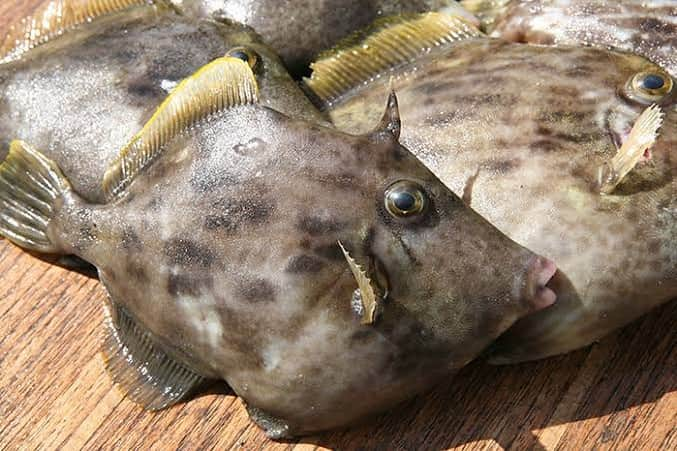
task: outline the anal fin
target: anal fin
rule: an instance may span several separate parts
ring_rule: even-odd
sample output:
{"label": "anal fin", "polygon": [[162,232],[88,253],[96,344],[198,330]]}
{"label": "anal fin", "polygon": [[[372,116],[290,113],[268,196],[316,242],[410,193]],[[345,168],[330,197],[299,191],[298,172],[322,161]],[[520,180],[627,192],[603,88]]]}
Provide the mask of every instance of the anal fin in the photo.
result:
{"label": "anal fin", "polygon": [[171,357],[154,341],[150,333],[146,331],[121,307],[112,302],[105,304],[105,336],[103,346],[103,352],[106,368],[111,378],[124,392],[127,397],[148,410],[160,410],[175,404],[183,399],[205,379]]}

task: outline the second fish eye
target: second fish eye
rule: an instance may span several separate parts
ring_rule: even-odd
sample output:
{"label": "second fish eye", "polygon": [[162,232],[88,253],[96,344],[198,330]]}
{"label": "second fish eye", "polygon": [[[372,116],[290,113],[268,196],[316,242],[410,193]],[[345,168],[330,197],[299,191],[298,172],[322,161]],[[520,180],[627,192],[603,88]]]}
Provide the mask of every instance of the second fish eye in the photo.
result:
{"label": "second fish eye", "polygon": [[672,91],[673,87],[673,83],[672,79],[668,74],[658,70],[641,72],[636,74],[630,79],[628,86],[628,94],[634,99],[645,102],[656,102],[660,101]]}
{"label": "second fish eye", "polygon": [[253,71],[257,65],[259,61],[259,57],[257,53],[252,50],[245,47],[236,47],[228,51],[227,56],[239,59],[245,62],[249,65]]}

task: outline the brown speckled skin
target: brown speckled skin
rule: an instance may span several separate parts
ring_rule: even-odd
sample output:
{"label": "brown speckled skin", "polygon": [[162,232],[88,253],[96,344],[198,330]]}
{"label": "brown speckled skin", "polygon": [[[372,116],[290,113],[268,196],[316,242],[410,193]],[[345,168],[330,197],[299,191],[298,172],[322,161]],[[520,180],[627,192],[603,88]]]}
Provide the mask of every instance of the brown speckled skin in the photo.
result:
{"label": "brown speckled skin", "polygon": [[677,77],[677,3],[673,0],[513,0],[509,4],[505,13],[496,18],[491,35],[513,41],[551,45],[585,45],[629,51],[646,57],[668,70],[673,77]]}
{"label": "brown speckled skin", "polygon": [[[344,425],[410,397],[467,363],[515,320],[533,310],[522,295],[528,265],[535,255],[511,241],[468,208],[387,132],[358,137],[290,119],[265,107],[237,107],[171,142],[162,158],[136,179],[124,197],[109,206],[86,205],[73,194],[66,194],[50,227],[50,237],[65,250],[96,264],[107,291],[179,358],[204,377],[223,378],[251,406],[287,423],[285,435],[307,433]],[[371,275],[376,261],[388,280],[388,297],[374,326],[364,326],[350,307],[356,283],[337,244],[338,239]],[[393,219],[383,208],[384,189],[399,178],[420,182],[430,199],[430,209],[415,220]]]}
{"label": "brown speckled skin", "polygon": [[101,182],[106,169],[122,148],[143,126],[175,85],[215,58],[221,57],[234,46],[246,45],[261,56],[255,69],[263,103],[288,114],[310,120],[323,120],[285,70],[277,56],[259,42],[259,38],[250,30],[238,25],[185,19],[161,8],[141,7],[96,20],[31,51],[21,60],[0,66],[0,158],[4,158],[10,141],[21,138],[57,162],[80,194],[91,201],[103,201]]}
{"label": "brown speckled skin", "polygon": [[[402,142],[455,192],[461,193],[469,180],[479,171],[472,190],[472,207],[515,241],[553,260],[575,289],[558,288],[558,304],[518,323],[497,345],[496,362],[529,360],[564,352],[589,344],[648,310],[677,296],[677,153],[677,114],[674,93],[662,102],[666,116],[650,161],[635,169],[613,195],[601,196],[592,189],[597,167],[616,153],[615,137],[627,132],[645,106],[622,97],[624,85],[635,73],[656,67],[642,57],[588,48],[554,48],[506,43],[497,40],[481,39],[459,44],[438,54],[421,57],[418,62],[394,72],[394,88],[399,95],[403,127]],[[339,128],[354,131],[377,116],[387,92],[388,75],[352,92],[331,109],[332,118]]]}
{"label": "brown speckled skin", "polygon": [[294,73],[305,72],[310,62],[318,53],[332,47],[342,38],[354,31],[363,28],[379,17],[406,12],[420,12],[438,9],[456,2],[453,0],[262,0],[170,0],[181,10],[204,17],[208,17],[213,14],[230,18],[253,27],[278,52],[289,69]]}

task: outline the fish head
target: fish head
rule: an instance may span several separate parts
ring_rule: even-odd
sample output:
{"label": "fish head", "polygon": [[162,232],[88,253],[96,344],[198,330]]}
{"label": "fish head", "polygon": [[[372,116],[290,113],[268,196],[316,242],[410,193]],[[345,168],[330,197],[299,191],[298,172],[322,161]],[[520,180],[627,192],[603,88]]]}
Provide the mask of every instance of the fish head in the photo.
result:
{"label": "fish head", "polygon": [[[400,127],[396,98],[391,93],[386,113],[379,126],[357,146],[353,146],[360,174],[356,177],[364,204],[353,203],[347,207],[353,216],[352,227],[338,236],[358,288],[351,301],[361,321],[389,334],[392,340],[407,349],[433,353],[438,364],[442,359],[446,370],[464,365],[520,317],[549,306],[556,301],[556,295],[547,285],[556,272],[554,263],[516,244],[470,208],[432,173],[407,149],[398,142]],[[363,301],[370,297],[375,298],[375,306]]]}

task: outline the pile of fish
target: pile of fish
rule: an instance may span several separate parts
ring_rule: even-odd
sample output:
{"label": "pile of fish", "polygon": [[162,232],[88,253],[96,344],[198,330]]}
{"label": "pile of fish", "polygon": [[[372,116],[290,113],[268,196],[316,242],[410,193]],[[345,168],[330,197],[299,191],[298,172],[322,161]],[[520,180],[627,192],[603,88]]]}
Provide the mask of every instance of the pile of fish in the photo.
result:
{"label": "pile of fish", "polygon": [[213,380],[225,380],[244,401],[252,419],[274,439],[308,434],[353,424],[430,388],[482,354],[494,363],[511,363],[542,358],[586,346],[658,305],[677,297],[677,59],[677,5],[668,1],[513,0],[316,0],[51,0],[0,34],[0,235],[25,249],[94,265],[106,292],[103,354],[110,377],[133,400],[149,410],[171,407]]}

